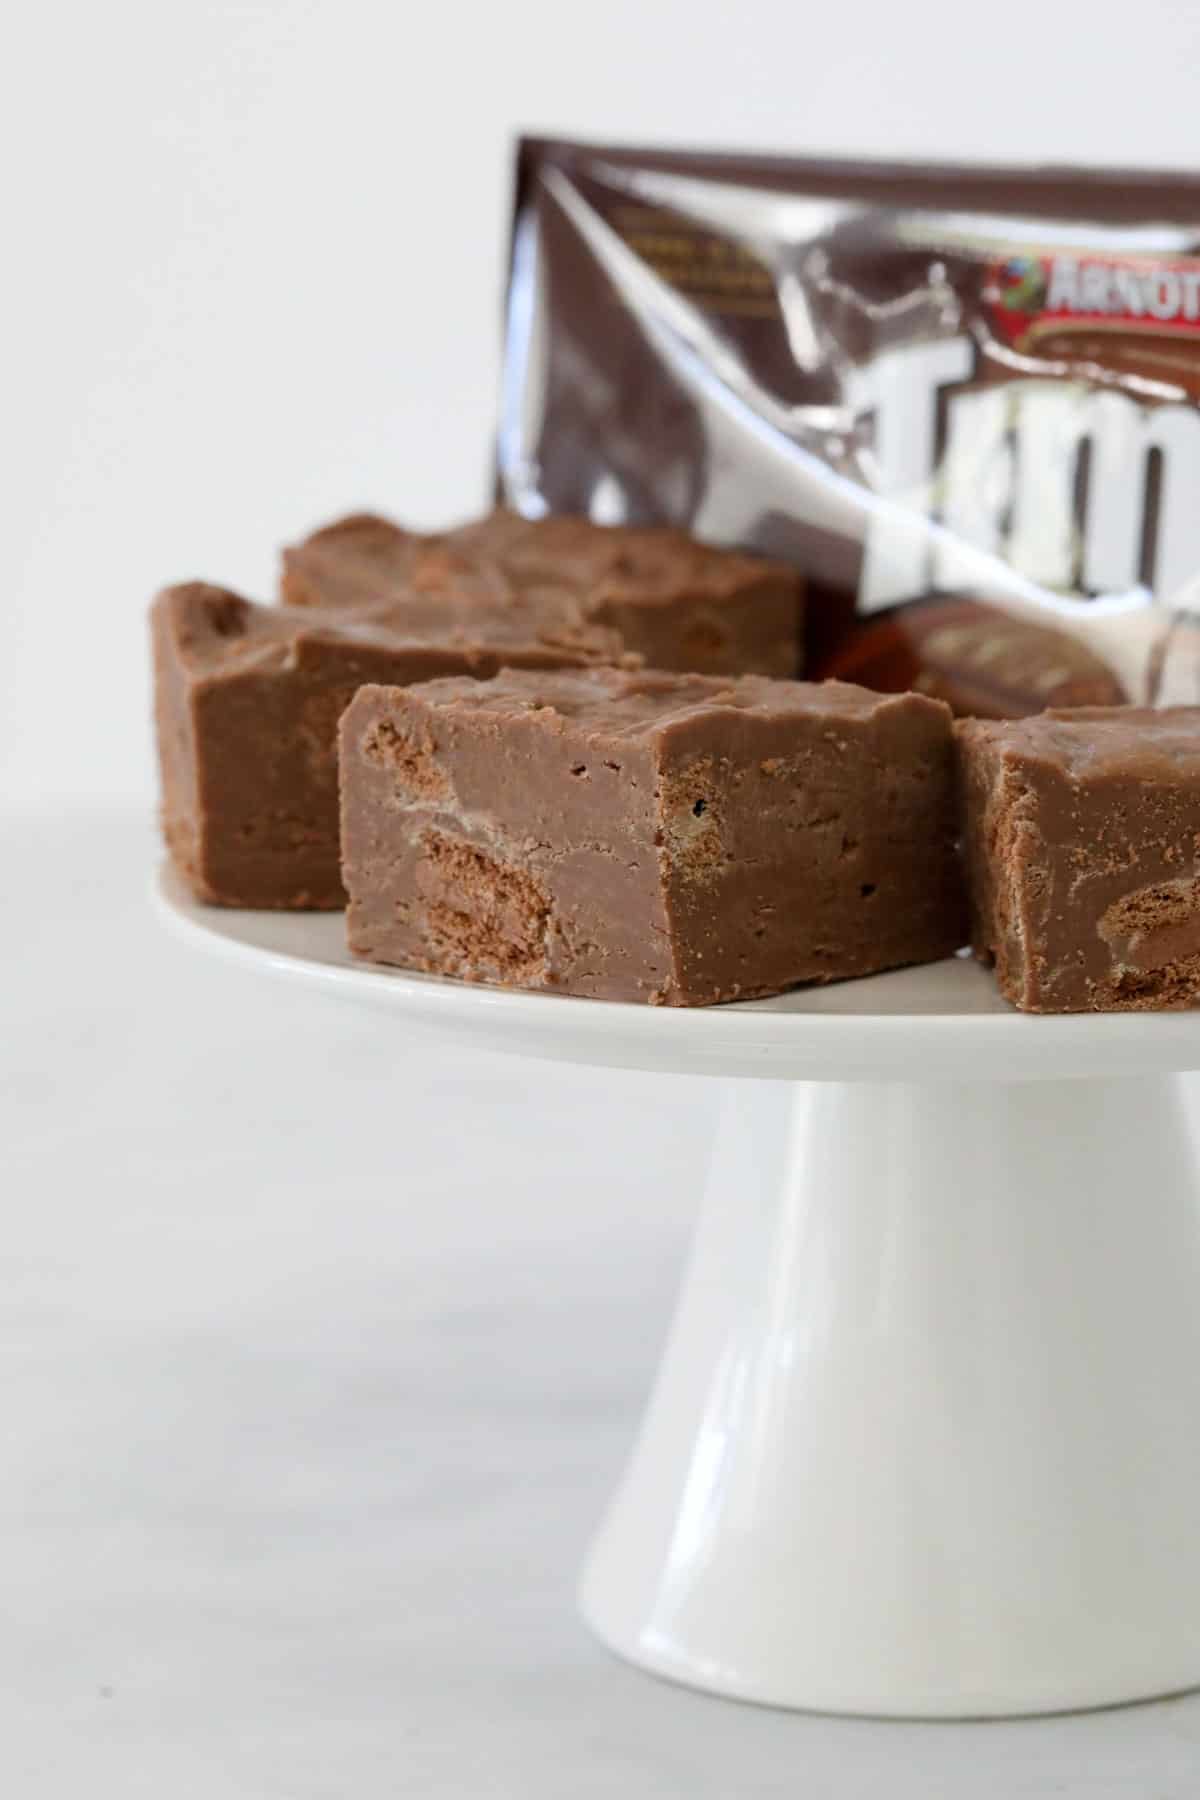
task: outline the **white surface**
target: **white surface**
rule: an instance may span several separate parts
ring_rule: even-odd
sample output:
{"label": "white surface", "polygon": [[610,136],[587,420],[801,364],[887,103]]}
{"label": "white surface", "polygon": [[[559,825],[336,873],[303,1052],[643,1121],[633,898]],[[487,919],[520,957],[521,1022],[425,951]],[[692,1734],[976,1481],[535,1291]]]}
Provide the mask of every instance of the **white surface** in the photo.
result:
{"label": "white surface", "polygon": [[1197,1015],[1028,1019],[998,1008],[983,973],[963,960],[738,1007],[678,1011],[500,991],[352,964],[340,918],[243,913],[196,906],[169,871],[158,888],[164,920],[197,950],[479,1046],[601,1065],[777,1078],[727,1083],[701,1227],[665,1360],[629,1472],[588,1563],[583,1608],[604,1641],[652,1669],[722,1693],[783,1705],[898,1716],[991,1716],[1110,1704],[1200,1684],[1200,1427],[1183,1433],[1180,1421],[1200,1421],[1200,1170],[1176,1083],[1159,1079],[1013,1079],[1196,1061]]}
{"label": "white surface", "polygon": [[0,1294],[6,1428],[0,1439],[0,1729],[6,1788],[38,1800],[345,1800],[563,1800],[793,1800],[1194,1800],[1200,1769],[1200,1697],[1082,1717],[982,1726],[886,1725],[738,1708],[650,1680],[599,1651],[573,1612],[575,1570],[636,1430],[711,1141],[709,1085],[434,1053],[391,1020],[226,970],[171,943],[148,913],[147,884],[156,852],[146,829],[61,818],[0,832],[1,1132],[7,1237]]}
{"label": "white surface", "polygon": [[1173,1083],[1125,1080],[961,1085],[728,1083],[704,1212],[671,1338],[629,1472],[588,1561],[584,1612],[605,1641],[652,1669],[724,1694],[840,1712],[959,1718],[1056,1711],[1177,1691],[1200,1682],[1200,1170]]}
{"label": "white surface", "polygon": [[465,1039],[475,1048],[513,1050],[544,1059],[675,1073],[785,1079],[918,1078],[925,1081],[1064,1078],[1200,1068],[1200,1012],[1034,1017],[1019,1015],[1001,1000],[990,976],[966,956],[857,981],[800,989],[766,1000],[704,1009],[675,1009],[500,990],[363,964],[348,954],[342,916],[242,911],[198,905],[166,864],[154,890],[166,924],[202,951],[233,961],[254,974],[283,978],[345,1000],[398,1014],[407,1025]]}
{"label": "white surface", "polygon": [[[785,149],[1193,165],[1200,10],[1182,0],[1142,0],[1135,14],[1106,14],[1091,0],[1061,0],[1026,13],[969,14],[954,0],[863,0],[853,7],[756,0],[705,12],[689,0],[610,0],[593,14],[550,0],[384,6],[373,0],[214,0],[184,6],[113,0],[109,4],[24,7],[17,42],[0,67],[0,145],[6,238],[16,269],[4,288],[1,589],[7,630],[0,666],[0,791],[33,808],[62,796],[149,797],[143,608],[157,585],[198,575],[267,593],[279,542],[354,504],[384,505],[429,525],[478,506],[484,495],[492,430],[511,135],[522,123],[607,138],[721,142]],[[46,669],[55,674],[56,729],[42,711]]]}

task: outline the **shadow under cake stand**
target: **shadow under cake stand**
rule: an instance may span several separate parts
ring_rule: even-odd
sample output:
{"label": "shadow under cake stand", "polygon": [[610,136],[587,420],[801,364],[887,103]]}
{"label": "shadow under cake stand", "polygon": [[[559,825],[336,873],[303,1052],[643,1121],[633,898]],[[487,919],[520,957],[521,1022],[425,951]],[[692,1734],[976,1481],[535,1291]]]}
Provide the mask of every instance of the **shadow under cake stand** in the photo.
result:
{"label": "shadow under cake stand", "polygon": [[1029,1714],[1127,1701],[1200,1685],[1200,1171],[1175,1071],[1200,1068],[1200,1013],[1022,1018],[1001,1003],[988,976],[965,959],[756,1002],[693,1012],[502,991],[355,964],[345,950],[341,915],[250,913],[198,907],[168,871],[158,889],[164,918],[196,948],[492,1050],[569,1062],[722,1078],[719,1123],[700,1221],[666,1351],[632,1459],[584,1566],[583,1615],[604,1642],[637,1664],[696,1687],[775,1705],[910,1717]]}

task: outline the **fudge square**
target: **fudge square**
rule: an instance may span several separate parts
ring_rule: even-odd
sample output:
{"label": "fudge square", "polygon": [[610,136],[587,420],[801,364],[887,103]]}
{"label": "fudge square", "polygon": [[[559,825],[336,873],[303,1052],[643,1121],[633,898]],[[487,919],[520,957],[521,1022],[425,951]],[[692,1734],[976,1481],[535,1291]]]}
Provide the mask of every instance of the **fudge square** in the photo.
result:
{"label": "fudge square", "polygon": [[965,941],[965,908],[957,859],[951,715],[943,703],[915,695],[884,696],[851,686],[598,669],[544,674],[504,671],[485,684],[443,679],[412,689],[370,685],[359,692],[341,723],[342,834],[350,948],[362,958],[477,981],[602,998],[683,1006],[746,998],[946,956]]}
{"label": "fudge square", "polygon": [[346,903],[339,872],[336,732],[338,716],[364,682],[402,683],[449,675],[490,677],[504,662],[544,668],[623,655],[617,635],[527,600],[517,605],[412,601],[390,608],[386,624],[366,614],[321,615],[260,606],[224,589],[196,582],[166,590],[153,604],[152,621],[163,828],[170,854],[195,894],[209,903],[262,908],[338,908]]}
{"label": "fudge square", "polygon": [[581,609],[588,621],[618,631],[627,649],[649,666],[713,674],[758,673],[789,679],[799,673],[802,653],[803,583],[796,570],[771,560],[707,546],[672,527],[604,527],[574,516],[530,520],[500,508],[477,521],[440,535],[415,534],[378,515],[359,514],[334,522],[283,553],[281,596],[285,604],[340,608],[421,592],[516,598],[527,595]]}
{"label": "fudge square", "polygon": [[973,948],[980,959],[994,965],[1003,996],[1023,1010],[1042,1012],[1163,1009],[1200,1003],[1200,708],[1084,707],[1001,723],[965,721],[958,728],[964,839],[971,899]]}

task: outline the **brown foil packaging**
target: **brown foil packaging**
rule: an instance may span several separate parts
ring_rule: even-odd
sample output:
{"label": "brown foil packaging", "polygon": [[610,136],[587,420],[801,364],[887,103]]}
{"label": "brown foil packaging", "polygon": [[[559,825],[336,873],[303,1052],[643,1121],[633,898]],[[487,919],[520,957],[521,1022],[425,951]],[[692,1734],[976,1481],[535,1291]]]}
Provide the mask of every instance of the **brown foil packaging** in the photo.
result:
{"label": "brown foil packaging", "polygon": [[1051,706],[1200,699],[1195,613],[1200,597],[1200,177],[1135,173],[838,164],[773,157],[602,147],[526,138],[518,149],[497,496],[527,516],[574,512],[604,523],[676,523],[708,541],[790,558],[810,580],[807,670],[885,689],[915,687],[975,716],[1020,716]]}

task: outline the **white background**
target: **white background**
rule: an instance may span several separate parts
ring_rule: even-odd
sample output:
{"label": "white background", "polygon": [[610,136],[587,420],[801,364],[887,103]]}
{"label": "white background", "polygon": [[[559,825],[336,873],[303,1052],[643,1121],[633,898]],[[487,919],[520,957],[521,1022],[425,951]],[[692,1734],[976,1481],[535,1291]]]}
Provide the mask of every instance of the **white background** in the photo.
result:
{"label": "white background", "polygon": [[1200,1700],[999,1728],[884,1726],[727,1707],[650,1681],[608,1659],[575,1622],[570,1595],[581,1550],[630,1441],[662,1330],[712,1131],[709,1087],[434,1053],[377,1020],[217,968],[167,940],[148,917],[152,783],[143,609],[157,585],[199,574],[269,595],[278,543],[351,506],[376,505],[428,526],[473,509],[486,493],[512,137],[519,125],[603,137],[907,155],[1187,163],[1196,156],[1200,9],[1190,0],[971,8],[953,0],[549,3],[111,0],[23,9],[0,63],[0,609],[0,815],[0,899],[0,1392],[0,1787],[23,1800],[705,1800],[1192,1800],[1200,1784]]}
{"label": "white background", "polygon": [[6,45],[0,89],[4,239],[0,403],[0,600],[7,626],[0,655],[0,795],[21,808],[72,795],[143,799],[151,793],[142,610],[157,585],[199,574],[269,595],[278,544],[342,509],[369,503],[429,525],[476,507],[486,492],[512,136],[521,125],[603,137],[890,154],[1182,164],[1195,160],[1200,10],[1188,0],[966,7],[958,0],[739,0],[610,0],[594,9],[559,0],[182,0],[27,7]]}

